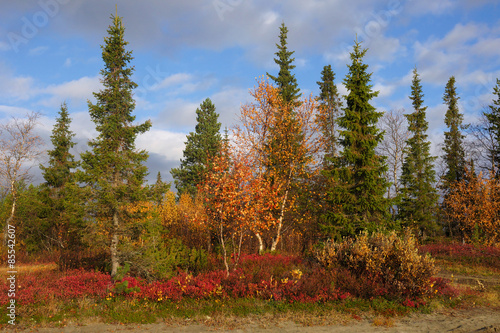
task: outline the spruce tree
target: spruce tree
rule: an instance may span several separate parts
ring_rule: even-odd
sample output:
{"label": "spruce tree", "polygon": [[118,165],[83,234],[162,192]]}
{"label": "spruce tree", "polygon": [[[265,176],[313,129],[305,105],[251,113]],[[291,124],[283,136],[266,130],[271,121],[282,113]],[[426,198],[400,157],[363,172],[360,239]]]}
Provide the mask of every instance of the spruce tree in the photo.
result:
{"label": "spruce tree", "polygon": [[71,119],[68,113],[66,103],[62,103],[59,115],[53,128],[51,138],[53,149],[48,151],[49,160],[47,166],[40,165],[45,182],[40,186],[40,198],[45,207],[39,217],[41,226],[51,226],[47,236],[50,240],[61,253],[59,264],[61,268],[66,268],[72,258],[73,252],[81,251],[83,244],[84,222],[79,188],[76,183],[74,173],[78,164],[70,150],[76,145],[72,140],[75,135],[70,129]]}
{"label": "spruce tree", "polygon": [[197,117],[197,124],[194,131],[188,134],[185,148],[183,152],[183,156],[180,167],[171,170],[179,196],[184,193],[194,196],[197,190],[197,185],[203,181],[207,165],[210,161],[212,157],[220,151],[222,139],[220,132],[221,123],[218,122],[219,115],[215,112],[215,107],[211,100],[207,98],[196,111]]}
{"label": "spruce tree", "polygon": [[319,104],[318,111],[318,120],[321,130],[323,141],[325,154],[323,158],[325,164],[329,163],[332,158],[337,155],[338,146],[337,139],[337,132],[336,125],[338,116],[339,117],[342,105],[335,82],[335,75],[330,64],[323,68],[321,75],[321,81],[316,82],[318,83],[320,89],[320,93],[318,97]]}
{"label": "spruce tree", "polygon": [[102,57],[105,68],[101,70],[103,89],[94,95],[96,103],[88,102],[90,117],[96,125],[98,136],[89,142],[89,147],[93,150],[81,154],[82,166],[81,180],[88,185],[91,200],[89,204],[93,209],[92,214],[99,222],[104,224],[105,232],[110,238],[111,270],[111,275],[115,276],[120,265],[119,238],[127,235],[128,220],[127,206],[142,201],[146,199],[146,189],[144,185],[147,168],[143,164],[148,158],[147,152],[143,150],[137,150],[135,146],[135,140],[138,135],[149,130],[151,126],[150,121],[134,126],[135,117],[132,113],[135,107],[135,102],[133,98],[133,89],[138,86],[131,79],[134,68],[128,64],[133,60],[132,52],[125,49],[127,43],[124,39],[124,28],[121,18],[116,15],[111,17],[113,22],[107,30],[108,34],[102,47]]}
{"label": "spruce tree", "polygon": [[464,127],[462,124],[463,120],[463,115],[459,112],[458,103],[459,96],[457,96],[455,84],[455,78],[452,76],[449,80],[446,86],[443,98],[444,102],[448,107],[445,117],[445,123],[449,130],[444,132],[445,140],[443,149],[444,153],[443,157],[446,165],[446,172],[442,179],[442,189],[447,193],[448,193],[453,183],[462,180],[465,175],[466,160],[465,159],[465,151],[463,146],[463,142],[465,137],[461,132]]}
{"label": "spruce tree", "polygon": [[272,79],[280,90],[280,93],[284,102],[295,104],[301,95],[295,76],[295,75],[290,72],[296,67],[292,64],[295,59],[290,57],[293,55],[294,51],[288,51],[287,44],[287,36],[288,30],[283,21],[280,30],[280,36],[279,34],[280,43],[276,45],[279,50],[275,53],[277,57],[273,60],[278,64],[280,69],[278,75],[274,76],[267,73],[267,76]]}
{"label": "spruce tree", "polygon": [[496,85],[493,90],[493,94],[497,97],[491,101],[494,104],[489,105],[489,112],[484,113],[488,121],[488,125],[487,130],[491,133],[494,140],[494,144],[492,148],[489,152],[489,157],[493,162],[495,169],[495,177],[500,180],[500,79],[496,79]]}
{"label": "spruce tree", "polygon": [[426,111],[427,107],[423,105],[423,94],[419,76],[416,67],[413,72],[413,78],[410,97],[413,107],[413,113],[406,115],[410,136],[406,142],[407,144],[402,170],[401,183],[403,187],[402,194],[403,195],[401,204],[399,208],[399,218],[407,221],[416,223],[416,226],[420,228],[422,233],[423,231],[431,232],[436,229],[436,211],[438,196],[434,187],[435,181],[435,172],[433,164],[436,158],[430,155],[430,142],[426,133],[428,129],[428,123],[426,119]]}
{"label": "spruce tree", "polygon": [[349,72],[343,81],[349,93],[345,96],[347,105],[344,109],[344,115],[339,118],[340,132],[340,143],[342,150],[339,157],[335,159],[335,168],[324,173],[331,178],[334,185],[327,193],[329,205],[333,209],[323,218],[326,222],[324,226],[331,237],[351,236],[363,230],[372,231],[384,227],[383,223],[387,216],[388,200],[384,197],[388,184],[384,177],[387,168],[384,158],[376,154],[376,147],[383,139],[383,132],[377,128],[377,122],[383,113],[377,111],[370,103],[371,99],[377,96],[379,92],[374,92],[370,83],[371,73],[367,73],[368,65],[361,63],[367,49],[361,49],[360,43],[356,41],[351,57],[352,64],[348,66]]}
{"label": "spruce tree", "polygon": [[54,148],[47,152],[49,159],[47,167],[40,165],[40,169],[45,180],[45,184],[51,188],[58,189],[62,188],[67,183],[71,182],[73,179],[73,172],[77,166],[77,164],[74,159],[74,155],[70,151],[74,146],[75,144],[72,140],[75,135],[70,129],[71,120],[68,113],[66,103],[62,103],[60,110],[59,115],[52,131],[51,141]]}
{"label": "spruce tree", "polygon": [[[288,30],[284,23],[281,24],[279,37],[280,43],[276,45],[278,49],[276,53],[275,63],[279,65],[279,72],[277,76],[266,74],[276,83],[281,100],[279,104],[275,109],[275,113],[274,117],[276,121],[269,129],[266,145],[267,156],[265,156],[265,161],[268,177],[271,173],[283,177],[287,177],[290,173],[291,165],[295,163],[302,164],[304,161],[295,161],[293,157],[299,155],[298,151],[304,138],[302,131],[296,117],[296,107],[299,107],[301,103],[299,99],[301,95],[295,76],[291,71],[296,66],[292,64],[295,59],[291,57],[295,51],[288,51],[287,42],[287,36]],[[285,150],[289,154],[282,154]]]}
{"label": "spruce tree", "polygon": [[160,172],[158,172],[155,184],[151,187],[151,197],[153,201],[156,205],[157,207],[161,206],[162,202],[163,202],[164,196],[170,189],[170,183],[167,183],[162,180],[162,177]]}

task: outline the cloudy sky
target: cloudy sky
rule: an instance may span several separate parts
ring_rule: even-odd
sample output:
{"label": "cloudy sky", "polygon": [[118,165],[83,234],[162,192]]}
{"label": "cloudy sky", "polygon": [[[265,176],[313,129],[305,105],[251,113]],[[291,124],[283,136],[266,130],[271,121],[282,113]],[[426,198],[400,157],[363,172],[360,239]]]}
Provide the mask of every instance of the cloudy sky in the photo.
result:
{"label": "cloudy sky", "polygon": [[[413,68],[416,66],[421,76],[430,125],[429,134],[436,148],[442,138],[445,108],[442,101],[445,84],[452,75],[456,77],[461,109],[467,122],[474,122],[481,111],[493,98],[491,94],[496,78],[500,78],[500,3],[496,0],[266,0],[193,0],[175,1],[153,0],[28,0],[18,1],[0,0],[0,121],[5,122],[12,116],[23,117],[27,112],[36,111],[44,114],[38,130],[50,149],[49,137],[61,104],[66,101],[73,120],[72,129],[76,134],[76,155],[87,149],[86,142],[97,135],[88,115],[87,103],[100,88],[99,73],[103,65],[100,48],[116,4],[125,26],[125,37],[134,56],[134,80],[139,86],[135,91],[137,121],[151,119],[153,126],[149,132],[138,138],[137,145],[151,152],[148,164],[152,180],[160,170],[165,179],[171,180],[170,169],[179,164],[187,133],[194,130],[196,119],[195,110],[206,97],[212,98],[224,128],[236,124],[240,105],[250,101],[248,92],[256,83],[256,78],[268,73],[277,74],[278,69],[273,60],[281,23],[288,25],[288,47],[295,52],[295,74],[303,94],[319,94],[317,85],[323,65],[332,64],[340,91],[345,93],[342,83],[347,71],[348,55],[356,35],[369,50],[365,59],[371,70],[374,89],[381,92],[373,102],[379,110],[404,109],[411,113],[409,96]],[[39,171],[34,168],[35,182],[42,181]]]}

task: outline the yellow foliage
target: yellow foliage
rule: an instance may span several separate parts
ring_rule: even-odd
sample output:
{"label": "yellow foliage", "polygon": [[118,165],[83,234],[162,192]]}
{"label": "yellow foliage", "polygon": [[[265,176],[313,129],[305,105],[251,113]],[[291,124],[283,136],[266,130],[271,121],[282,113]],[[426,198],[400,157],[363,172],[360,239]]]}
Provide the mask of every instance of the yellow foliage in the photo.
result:
{"label": "yellow foliage", "polygon": [[480,173],[477,177],[471,171],[467,170],[466,178],[463,180],[454,184],[444,201],[445,211],[449,220],[454,222],[461,232],[464,238],[469,241],[479,241],[486,245],[496,245],[500,244],[500,180],[491,175],[488,179]]}
{"label": "yellow foliage", "polygon": [[419,254],[416,238],[408,232],[399,237],[394,231],[388,234],[376,233],[370,236],[366,233],[361,234],[355,239],[348,239],[341,243],[327,242],[323,248],[316,251],[315,256],[323,267],[331,268],[342,266],[359,275],[368,273],[373,276],[382,277],[385,281],[395,285],[401,292],[405,291],[414,294],[422,294],[431,289],[430,279],[436,272],[434,261],[429,255],[423,256]]}
{"label": "yellow foliage", "polygon": [[165,195],[163,200],[159,208],[160,215],[162,220],[162,226],[168,227],[176,223],[178,216],[178,208],[175,199],[175,194],[169,190]]}

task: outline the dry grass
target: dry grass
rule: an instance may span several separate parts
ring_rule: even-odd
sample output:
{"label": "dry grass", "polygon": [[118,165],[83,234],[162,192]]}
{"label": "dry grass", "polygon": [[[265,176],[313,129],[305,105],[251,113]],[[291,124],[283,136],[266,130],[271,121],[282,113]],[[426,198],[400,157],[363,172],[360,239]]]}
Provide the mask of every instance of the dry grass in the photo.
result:
{"label": "dry grass", "polygon": [[[16,265],[15,267],[15,271],[19,274],[30,273],[44,271],[53,270],[57,269],[57,265],[54,263],[45,263],[41,264],[24,264]],[[10,268],[6,267],[0,267],[0,274],[4,274],[11,270]]]}
{"label": "dry grass", "polygon": [[393,327],[394,325],[394,320],[393,318],[389,318],[382,316],[378,316],[374,318],[372,324],[375,326],[389,327]]}

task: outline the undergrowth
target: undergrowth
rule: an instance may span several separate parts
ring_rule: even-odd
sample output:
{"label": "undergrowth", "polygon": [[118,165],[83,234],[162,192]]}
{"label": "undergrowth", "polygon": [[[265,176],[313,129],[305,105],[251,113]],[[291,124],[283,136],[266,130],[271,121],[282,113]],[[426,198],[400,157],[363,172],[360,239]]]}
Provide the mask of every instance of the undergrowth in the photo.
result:
{"label": "undergrowth", "polygon": [[[406,290],[392,287],[374,271],[367,268],[374,267],[363,263],[361,254],[375,251],[375,247],[371,245],[358,253],[356,270],[347,265],[334,262],[328,265],[307,261],[295,256],[266,254],[262,255],[243,255],[236,269],[227,278],[224,269],[215,269],[194,275],[181,269],[170,279],[150,281],[125,274],[114,280],[107,274],[96,271],[80,270],[59,271],[55,268],[43,270],[28,270],[17,275],[16,321],[24,326],[43,325],[64,325],[70,322],[78,323],[99,318],[109,323],[152,323],[160,320],[178,322],[186,319],[216,325],[227,322],[228,318],[264,317],[269,318],[290,316],[292,320],[322,323],[339,320],[375,317],[377,323],[389,323],[384,318],[405,315],[412,311],[428,312],[445,307],[467,306],[475,303],[487,306],[499,293],[493,294],[478,290],[458,289],[446,279],[435,277],[428,277],[427,288]],[[452,263],[470,262],[472,266],[483,265],[496,269],[499,259],[496,255],[496,249],[454,245],[426,245],[420,247],[420,253],[427,253]],[[0,311],[6,311],[8,286],[5,281],[0,281]],[[8,317],[3,315],[0,324],[6,326]],[[391,257],[391,250],[379,258]],[[411,258],[418,258],[410,248]],[[352,241],[349,249],[357,249]],[[370,244],[367,238],[361,241]]]}

